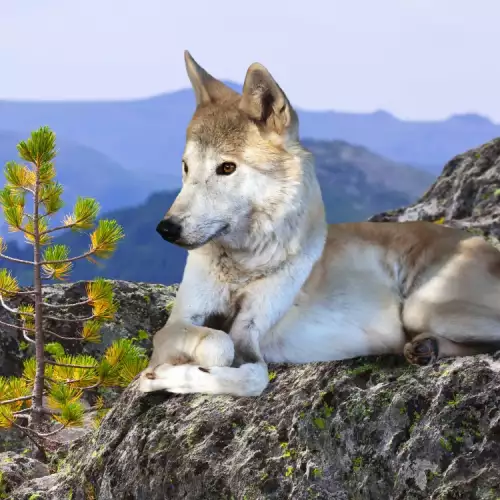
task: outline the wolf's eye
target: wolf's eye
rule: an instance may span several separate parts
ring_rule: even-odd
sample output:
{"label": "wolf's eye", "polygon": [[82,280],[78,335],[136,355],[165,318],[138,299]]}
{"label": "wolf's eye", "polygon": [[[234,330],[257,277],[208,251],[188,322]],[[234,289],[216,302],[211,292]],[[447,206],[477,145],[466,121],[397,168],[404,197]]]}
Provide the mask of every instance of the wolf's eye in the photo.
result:
{"label": "wolf's eye", "polygon": [[236,169],[236,164],[232,162],[224,162],[218,166],[215,172],[219,175],[229,175],[233,173]]}
{"label": "wolf's eye", "polygon": [[187,174],[188,172],[188,166],[187,164],[183,159],[182,164],[184,173]]}

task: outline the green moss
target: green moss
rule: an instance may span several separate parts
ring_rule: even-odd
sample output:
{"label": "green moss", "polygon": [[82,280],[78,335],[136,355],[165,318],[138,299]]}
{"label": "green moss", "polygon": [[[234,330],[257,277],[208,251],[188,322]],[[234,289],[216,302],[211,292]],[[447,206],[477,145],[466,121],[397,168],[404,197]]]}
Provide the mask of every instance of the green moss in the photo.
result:
{"label": "green moss", "polygon": [[148,332],[142,329],[137,332],[137,339],[140,340],[145,340],[149,339],[149,335]]}
{"label": "green moss", "polygon": [[174,300],[171,300],[171,301],[167,303],[165,307],[166,311],[170,314],[173,308],[174,304]]}
{"label": "green moss", "polygon": [[352,466],[353,472],[358,472],[363,466],[363,457],[355,457],[352,462]]}
{"label": "green moss", "polygon": [[442,448],[449,452],[453,451],[452,450],[452,445],[448,440],[443,437],[442,436],[439,440],[439,442]]}
{"label": "green moss", "polygon": [[321,478],[323,474],[323,473],[322,469],[316,468],[315,467],[312,471],[312,474],[313,478]]}
{"label": "green moss", "polygon": [[272,371],[268,373],[268,377],[270,382],[274,380],[276,378],[277,374],[275,371]]}
{"label": "green moss", "polygon": [[5,480],[3,476],[3,471],[0,471],[0,498],[2,499],[7,498],[7,493],[6,488],[7,490],[7,485],[5,484]]}
{"label": "green moss", "polygon": [[427,471],[426,475],[427,479],[427,481],[431,481],[435,478],[443,476],[438,472],[432,471]]}
{"label": "green moss", "polygon": [[362,420],[366,417],[370,417],[373,412],[373,409],[369,407],[369,405],[364,401],[352,401],[350,405],[347,410],[348,415],[352,418],[358,421]]}
{"label": "green moss", "polygon": [[347,373],[352,376],[357,376],[362,375],[369,372],[374,372],[378,370],[379,370],[379,366],[375,363],[366,363],[364,364],[359,366],[355,368],[348,370]]}
{"label": "green moss", "polygon": [[325,421],[323,418],[317,417],[318,418],[314,418],[313,421],[314,426],[321,430],[324,430],[326,426]]}
{"label": "green moss", "polygon": [[333,412],[333,408],[331,407],[326,403],[324,403],[323,409],[323,413],[325,417],[325,418],[329,418],[332,414]]}
{"label": "green moss", "polygon": [[294,469],[294,467],[292,466],[288,466],[285,473],[285,477],[289,477],[293,475]]}
{"label": "green moss", "polygon": [[280,444],[280,446],[283,450],[283,452],[280,458],[289,458],[293,459],[296,458],[297,453],[295,449],[289,449],[288,447],[288,443],[284,442]]}
{"label": "green moss", "polygon": [[464,398],[464,396],[459,394],[455,394],[452,400],[451,400],[446,403],[448,405],[446,406],[454,407],[458,406]]}
{"label": "green moss", "polygon": [[413,415],[413,421],[409,429],[410,434],[411,433],[414,431],[415,427],[421,419],[421,414],[417,412],[416,411]]}
{"label": "green moss", "polygon": [[272,425],[267,422],[264,422],[263,425],[264,425],[264,429],[268,432],[276,432],[277,430],[276,426]]}

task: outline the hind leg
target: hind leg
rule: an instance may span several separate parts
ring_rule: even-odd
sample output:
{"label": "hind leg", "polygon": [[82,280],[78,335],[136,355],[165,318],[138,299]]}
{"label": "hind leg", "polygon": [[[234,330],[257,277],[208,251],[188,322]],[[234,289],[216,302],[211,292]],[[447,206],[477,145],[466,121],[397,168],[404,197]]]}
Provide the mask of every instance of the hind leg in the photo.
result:
{"label": "hind leg", "polygon": [[487,345],[470,345],[457,343],[443,337],[438,336],[431,333],[423,333],[416,336],[412,341],[407,343],[404,347],[404,355],[409,363],[422,366],[431,364],[439,359],[449,357],[466,356],[495,351],[494,346],[489,349]]}

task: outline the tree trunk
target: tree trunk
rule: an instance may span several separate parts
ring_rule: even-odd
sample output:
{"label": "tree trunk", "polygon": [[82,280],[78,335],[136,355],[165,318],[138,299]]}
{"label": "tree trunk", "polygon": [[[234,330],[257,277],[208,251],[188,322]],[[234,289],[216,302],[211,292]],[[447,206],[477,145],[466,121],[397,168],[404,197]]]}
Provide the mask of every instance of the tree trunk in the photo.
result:
{"label": "tree trunk", "polygon": [[[31,418],[31,427],[36,431],[41,431],[44,418],[43,407],[44,377],[44,340],[42,322],[42,299],[41,260],[41,253],[39,219],[40,178],[39,171],[40,166],[37,162],[36,167],[36,180],[34,198],[33,228],[34,236],[34,312],[35,344],[36,370],[33,393]],[[39,449],[35,450],[36,458],[43,459],[47,458],[39,456],[44,452]]]}

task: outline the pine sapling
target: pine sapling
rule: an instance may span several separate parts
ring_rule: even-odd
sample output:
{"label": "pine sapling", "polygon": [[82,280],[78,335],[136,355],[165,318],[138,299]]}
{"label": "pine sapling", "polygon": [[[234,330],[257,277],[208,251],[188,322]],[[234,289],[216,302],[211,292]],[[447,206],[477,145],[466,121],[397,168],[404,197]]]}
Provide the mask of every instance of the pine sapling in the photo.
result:
{"label": "pine sapling", "polygon": [[[39,458],[44,458],[47,446],[56,440],[52,437],[66,427],[82,425],[86,411],[82,402],[83,392],[102,387],[125,387],[147,364],[146,352],[129,339],[121,339],[110,345],[100,360],[85,354],[69,355],[58,341],[47,342],[47,338],[99,343],[101,326],[114,318],[117,308],[113,295],[112,283],[101,278],[87,283],[85,299],[72,303],[54,304],[44,299],[43,280],[66,280],[75,262],[84,259],[94,262],[111,257],[118,243],[124,236],[122,228],[115,220],[97,220],[100,205],[92,198],[78,198],[72,212],[64,217],[61,224],[50,228],[50,222],[63,206],[63,186],[55,180],[56,141],[54,133],[47,127],[42,127],[32,133],[28,140],[20,142],[17,147],[20,158],[26,163],[10,162],[5,165],[6,184],[0,192],[0,204],[10,231],[23,233],[25,239],[33,248],[33,261],[8,256],[5,242],[0,237],[0,259],[33,267],[33,288],[22,290],[17,280],[8,269],[0,269],[0,304],[13,317],[12,321],[0,321],[0,326],[18,330],[24,351],[34,346],[35,356],[25,360],[22,377],[0,377],[0,428],[13,426],[22,430],[36,446]],[[70,249],[65,245],[52,242],[54,234],[67,229],[78,232],[90,231],[90,246],[82,255],[70,256]],[[81,331],[72,338],[46,328],[47,320],[82,323]],[[97,412],[96,424],[106,411],[104,398],[99,396],[91,409]],[[69,309],[86,306],[92,310],[87,316],[69,317]]]}

